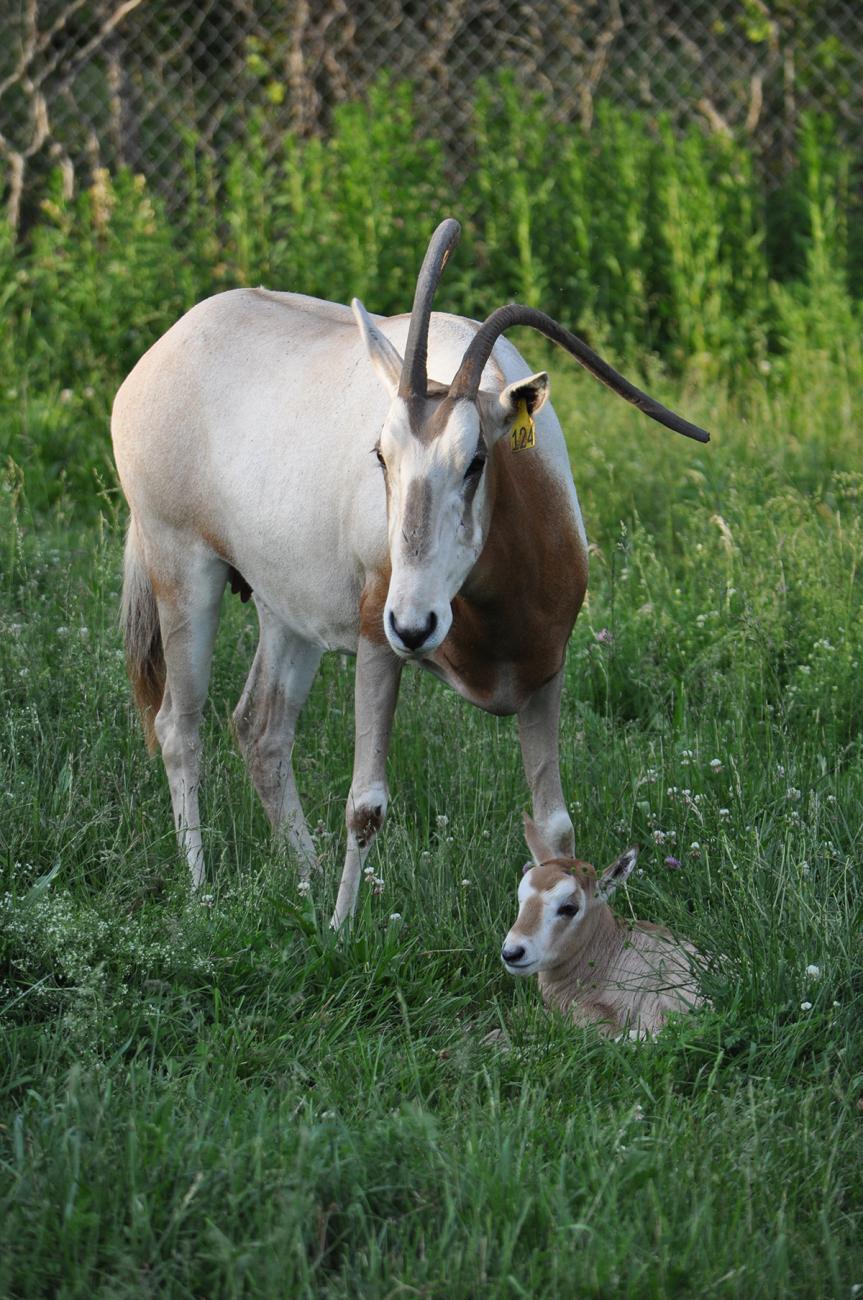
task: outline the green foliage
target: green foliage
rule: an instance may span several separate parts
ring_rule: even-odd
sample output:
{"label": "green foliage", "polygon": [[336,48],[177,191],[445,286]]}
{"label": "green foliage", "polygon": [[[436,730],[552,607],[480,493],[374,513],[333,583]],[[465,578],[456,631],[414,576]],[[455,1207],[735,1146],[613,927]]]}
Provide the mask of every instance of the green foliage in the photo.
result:
{"label": "green foliage", "polygon": [[[185,244],[141,181],[121,174],[68,203],[55,192],[24,249],[0,233],[0,292],[8,328],[0,336],[0,1074],[0,1293],[24,1297],[329,1295],[847,1297],[863,1277],[861,1095],[863,716],[863,467],[859,437],[863,375],[848,164],[822,121],[805,122],[797,176],[768,204],[744,147],[601,106],[590,134],[554,125],[539,101],[501,80],[478,97],[476,166],[454,195],[435,145],[415,138],[409,90],[384,82],[369,103],[342,109],[327,140],[287,140],[276,163],[260,118],[223,172],[189,160],[196,238]],[[382,894],[366,884],[352,935],[329,934],[351,762],[352,667],[328,656],[301,721],[294,763],[324,869],[310,902],[297,896],[293,865],[273,843],[225,726],[255,650],[255,622],[238,602],[226,602],[204,741],[209,906],[188,899],[160,764],[147,759],[130,705],[116,623],[123,517],[110,463],[107,416],[113,391],[144,348],[198,297],[239,282],[267,282],[340,299],[361,291],[374,311],[405,311],[430,226],[449,210],[465,218],[465,241],[441,283],[441,307],[479,314],[512,295],[535,302],[604,341],[661,398],[715,433],[704,449],[656,429],[529,333],[517,341],[533,366],[548,365],[592,544],[590,595],[569,649],[561,761],[581,851],[602,864],[633,840],[645,847],[620,908],[672,926],[698,944],[710,1006],[648,1044],[610,1043],[542,1012],[536,987],[506,977],[496,952],[514,913],[525,793],[513,724],[480,714],[425,677],[406,673],[391,751],[391,817],[374,853]]]}
{"label": "green foliage", "polygon": [[771,369],[805,398],[812,366],[839,361],[841,373],[859,375],[859,290],[863,225],[849,179],[849,162],[824,119],[803,117],[796,173],[768,202],[752,155],[741,142],[694,128],[677,137],[666,122],[600,103],[590,132],[555,122],[541,97],[506,76],[480,86],[474,112],[475,163],[454,189],[437,142],[417,137],[410,86],[382,78],[364,101],[340,106],[327,139],[286,139],[275,148],[265,114],[252,116],[244,139],[219,170],[188,148],[189,235],[183,238],[139,177],[99,173],[95,186],[71,202],[62,199],[59,180],[25,246],[15,247],[6,229],[0,237],[0,286],[8,327],[0,344],[0,452],[28,465],[28,490],[34,505],[60,501],[78,511],[89,498],[85,485],[110,478],[106,419],[112,394],[139,355],[183,310],[211,291],[262,282],[340,301],[359,294],[373,311],[392,313],[409,309],[417,267],[434,221],[453,212],[465,223],[464,243],[441,284],[440,307],[476,316],[513,297],[542,307],[625,361],[656,352],[673,373],[690,369],[712,382],[736,384],[754,368]]}

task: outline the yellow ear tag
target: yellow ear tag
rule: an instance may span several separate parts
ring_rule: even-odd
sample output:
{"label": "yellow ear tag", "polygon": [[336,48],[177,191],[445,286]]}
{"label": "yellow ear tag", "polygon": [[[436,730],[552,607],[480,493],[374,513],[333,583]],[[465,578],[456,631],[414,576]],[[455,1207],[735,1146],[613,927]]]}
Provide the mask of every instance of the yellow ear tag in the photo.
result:
{"label": "yellow ear tag", "polygon": [[519,402],[514,424],[511,431],[510,440],[511,449],[515,451],[533,448],[536,444],[536,433],[534,421],[527,409],[526,399],[522,398]]}

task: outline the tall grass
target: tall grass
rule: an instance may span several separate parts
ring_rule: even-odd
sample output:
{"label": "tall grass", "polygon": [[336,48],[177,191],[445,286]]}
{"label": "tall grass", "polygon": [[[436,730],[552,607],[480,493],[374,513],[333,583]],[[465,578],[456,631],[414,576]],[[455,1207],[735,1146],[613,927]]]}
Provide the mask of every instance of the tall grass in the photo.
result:
{"label": "tall grass", "polygon": [[365,101],[340,107],[327,140],[269,139],[264,118],[252,119],[246,139],[218,170],[190,166],[189,205],[176,226],[138,177],[100,173],[94,186],[71,203],[62,199],[59,182],[23,246],[0,235],[0,278],[7,327],[1,344],[4,380],[0,392],[0,448],[17,462],[27,461],[31,499],[82,501],[95,469],[104,475],[104,430],[109,396],[145,347],[197,298],[237,284],[259,283],[342,300],[359,293],[376,312],[408,310],[417,266],[435,220],[455,212],[465,223],[464,242],[440,286],[440,306],[477,317],[512,297],[541,306],[618,357],[641,366],[652,356],[674,373],[693,369],[713,383],[736,383],[755,368],[796,376],[805,397],[806,359],[830,356],[858,375],[860,218],[848,156],[834,144],[828,122],[803,118],[796,170],[779,194],[766,193],[747,145],[694,127],[677,137],[666,122],[600,103],[592,132],[554,122],[545,103],[504,77],[482,87],[474,107],[474,166],[458,186],[449,183],[439,145],[416,137],[410,86],[382,80]]}
{"label": "tall grass", "polygon": [[[0,233],[0,289],[7,326],[0,341],[0,769],[0,1294],[20,1297],[525,1296],[849,1299],[863,1281],[861,853],[863,849],[863,454],[856,228],[848,166],[822,122],[805,123],[798,170],[778,197],[760,190],[756,163],[740,144],[602,107],[591,135],[565,130],[503,80],[477,99],[475,169],[454,192],[435,144],[415,140],[409,90],[383,83],[370,102],[343,108],[329,140],[287,141],[275,162],[262,120],[223,170],[189,167],[194,237],[182,237],[140,180],[104,175],[71,205],[53,193],[25,248]],[[529,333],[517,341],[533,365],[548,364],[592,544],[590,594],[569,646],[561,766],[581,852],[602,864],[635,840],[643,854],[620,908],[672,926],[698,944],[710,1006],[646,1044],[610,1043],[543,1012],[536,988],[505,976],[496,950],[513,916],[526,797],[512,722],[484,716],[421,675],[405,674],[391,753],[392,814],[373,854],[384,893],[363,886],[358,925],[338,942],[329,932],[351,765],[352,668],[327,656],[301,720],[294,764],[324,869],[310,903],[297,896],[293,866],[272,842],[226,725],[255,650],[255,619],[235,601],[224,607],[204,740],[209,907],[191,903],[174,843],[164,772],[146,754],[130,707],[116,622],[124,511],[110,465],[106,419],[113,390],[146,346],[199,296],[240,282],[267,283],[342,299],[361,291],[374,311],[409,309],[415,271],[434,219],[452,211],[465,219],[464,244],[445,272],[439,305],[477,315],[511,296],[541,303],[642,373],[661,398],[716,433],[706,448],[657,430]]]}

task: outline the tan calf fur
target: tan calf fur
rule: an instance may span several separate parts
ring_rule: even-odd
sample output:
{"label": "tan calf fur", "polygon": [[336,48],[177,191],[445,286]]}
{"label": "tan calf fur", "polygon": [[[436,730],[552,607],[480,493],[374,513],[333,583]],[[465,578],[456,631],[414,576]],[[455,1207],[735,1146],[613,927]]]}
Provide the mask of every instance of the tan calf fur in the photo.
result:
{"label": "tan calf fur", "polygon": [[694,947],[661,926],[646,921],[626,922],[614,915],[606,899],[629,876],[637,858],[637,849],[629,849],[598,878],[591,864],[555,856],[529,817],[525,817],[526,837],[536,865],[526,865],[519,890],[520,912],[503,945],[502,958],[509,973],[519,975],[537,974],[544,1003],[565,1013],[578,1025],[598,1024],[607,1035],[616,1036],[627,1033],[641,1037],[656,1035],[672,1012],[687,1012],[701,1004],[693,971]]}

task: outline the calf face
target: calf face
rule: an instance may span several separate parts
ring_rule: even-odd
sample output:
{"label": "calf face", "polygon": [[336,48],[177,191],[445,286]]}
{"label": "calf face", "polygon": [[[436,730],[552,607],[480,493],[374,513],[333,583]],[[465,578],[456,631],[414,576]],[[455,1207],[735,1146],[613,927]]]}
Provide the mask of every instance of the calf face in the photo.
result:
{"label": "calf face", "polygon": [[557,858],[542,840],[534,823],[526,817],[526,837],[534,861],[525,865],[518,890],[519,910],[517,920],[506,936],[501,953],[502,960],[508,972],[514,975],[528,975],[551,969],[576,957],[589,925],[590,915],[598,908],[605,908],[613,890],[629,876],[637,860],[638,848],[630,848],[611,864],[598,880],[593,865],[579,860]]}

